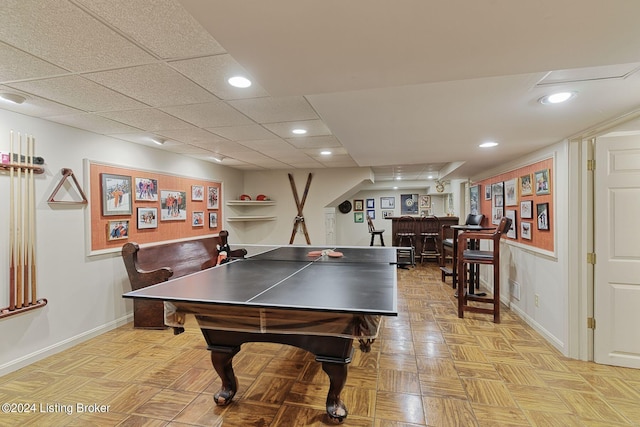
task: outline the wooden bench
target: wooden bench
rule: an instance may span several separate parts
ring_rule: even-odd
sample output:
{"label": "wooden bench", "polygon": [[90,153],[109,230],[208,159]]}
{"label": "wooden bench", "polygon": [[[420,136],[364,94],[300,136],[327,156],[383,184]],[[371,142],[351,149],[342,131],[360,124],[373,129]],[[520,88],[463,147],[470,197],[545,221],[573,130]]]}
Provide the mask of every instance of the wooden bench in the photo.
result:
{"label": "wooden bench", "polygon": [[[230,250],[227,240],[228,234],[227,230],[222,230],[217,237],[209,237],[192,240],[175,242],[143,247],[134,242],[127,243],[123,246],[121,254],[128,274],[132,290],[136,290],[169,280],[169,279],[183,276],[213,267],[217,264],[219,252],[218,246],[222,251],[226,250],[228,259],[241,258],[248,252],[244,249]],[[162,301],[149,301],[134,299],[134,328],[164,329],[164,307]]]}

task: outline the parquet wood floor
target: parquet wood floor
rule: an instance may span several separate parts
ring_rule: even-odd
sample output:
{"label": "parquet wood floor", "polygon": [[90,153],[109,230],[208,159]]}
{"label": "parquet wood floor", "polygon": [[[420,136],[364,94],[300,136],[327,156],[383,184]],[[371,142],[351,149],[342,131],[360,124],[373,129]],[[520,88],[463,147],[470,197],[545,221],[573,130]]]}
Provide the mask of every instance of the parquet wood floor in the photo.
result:
{"label": "parquet wood floor", "polygon": [[[493,324],[489,315],[465,314],[465,319],[458,319],[451,285],[440,282],[440,271],[432,263],[409,270],[399,270],[399,317],[385,319],[380,336],[370,353],[355,352],[342,398],[350,411],[344,426],[372,427],[463,426],[640,426],[640,370],[604,366],[565,358],[505,307],[500,325]],[[0,402],[37,404],[36,414],[0,414],[0,426],[316,426],[326,425],[324,402],[328,388],[328,379],[312,355],[292,347],[264,343],[246,344],[233,360],[241,388],[232,405],[216,408],[212,398],[220,382],[211,364],[203,338],[192,320],[184,335],[174,336],[171,331],[133,330],[131,323],[0,378]],[[77,403],[108,405],[107,413],[77,412]]]}

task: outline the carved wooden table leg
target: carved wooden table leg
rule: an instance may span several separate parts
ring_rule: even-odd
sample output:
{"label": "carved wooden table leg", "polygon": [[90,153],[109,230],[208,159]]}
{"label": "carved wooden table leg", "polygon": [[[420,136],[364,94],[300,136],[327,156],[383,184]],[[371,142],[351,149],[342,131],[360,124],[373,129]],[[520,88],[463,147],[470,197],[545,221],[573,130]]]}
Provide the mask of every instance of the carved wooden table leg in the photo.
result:
{"label": "carved wooden table leg", "polygon": [[219,406],[226,406],[231,402],[237,391],[238,385],[233,369],[232,362],[234,356],[240,349],[239,345],[238,347],[209,347],[211,354],[211,360],[214,367],[221,379],[222,383],[221,389],[214,394],[214,401]]}
{"label": "carved wooden table leg", "polygon": [[347,377],[348,365],[338,363],[322,362],[322,367],[325,373],[329,376],[330,382],[329,390],[326,401],[326,411],[331,421],[335,423],[342,423],[347,416],[348,412],[346,407],[340,398],[340,394],[346,382]]}

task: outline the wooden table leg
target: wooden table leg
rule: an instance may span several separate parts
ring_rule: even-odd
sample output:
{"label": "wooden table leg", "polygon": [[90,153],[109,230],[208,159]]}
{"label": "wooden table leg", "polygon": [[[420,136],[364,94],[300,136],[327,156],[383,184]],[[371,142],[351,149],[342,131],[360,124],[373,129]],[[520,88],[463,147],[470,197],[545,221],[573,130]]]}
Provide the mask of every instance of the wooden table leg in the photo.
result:
{"label": "wooden table leg", "polygon": [[340,394],[346,382],[348,369],[347,364],[339,363],[323,362],[322,367],[324,371],[328,376],[330,381],[330,385],[326,401],[326,411],[331,421],[335,423],[342,423],[347,416],[348,412],[346,407],[340,397]]}
{"label": "wooden table leg", "polygon": [[226,406],[231,402],[237,391],[238,387],[237,379],[234,373],[232,362],[234,355],[240,350],[240,346],[234,347],[216,347],[210,346],[208,348],[211,352],[211,360],[214,368],[220,377],[222,382],[222,386],[214,395],[214,401],[219,406]]}

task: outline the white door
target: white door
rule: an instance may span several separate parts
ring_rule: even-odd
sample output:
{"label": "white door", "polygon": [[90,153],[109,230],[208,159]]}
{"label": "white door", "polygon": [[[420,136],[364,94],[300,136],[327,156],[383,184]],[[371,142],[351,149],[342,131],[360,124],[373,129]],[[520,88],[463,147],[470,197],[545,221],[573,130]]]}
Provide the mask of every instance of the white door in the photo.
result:
{"label": "white door", "polygon": [[594,360],[598,363],[628,367],[640,368],[640,135],[597,138],[595,146],[595,235],[595,251],[596,255],[594,293],[594,312],[596,323],[594,334]]}

